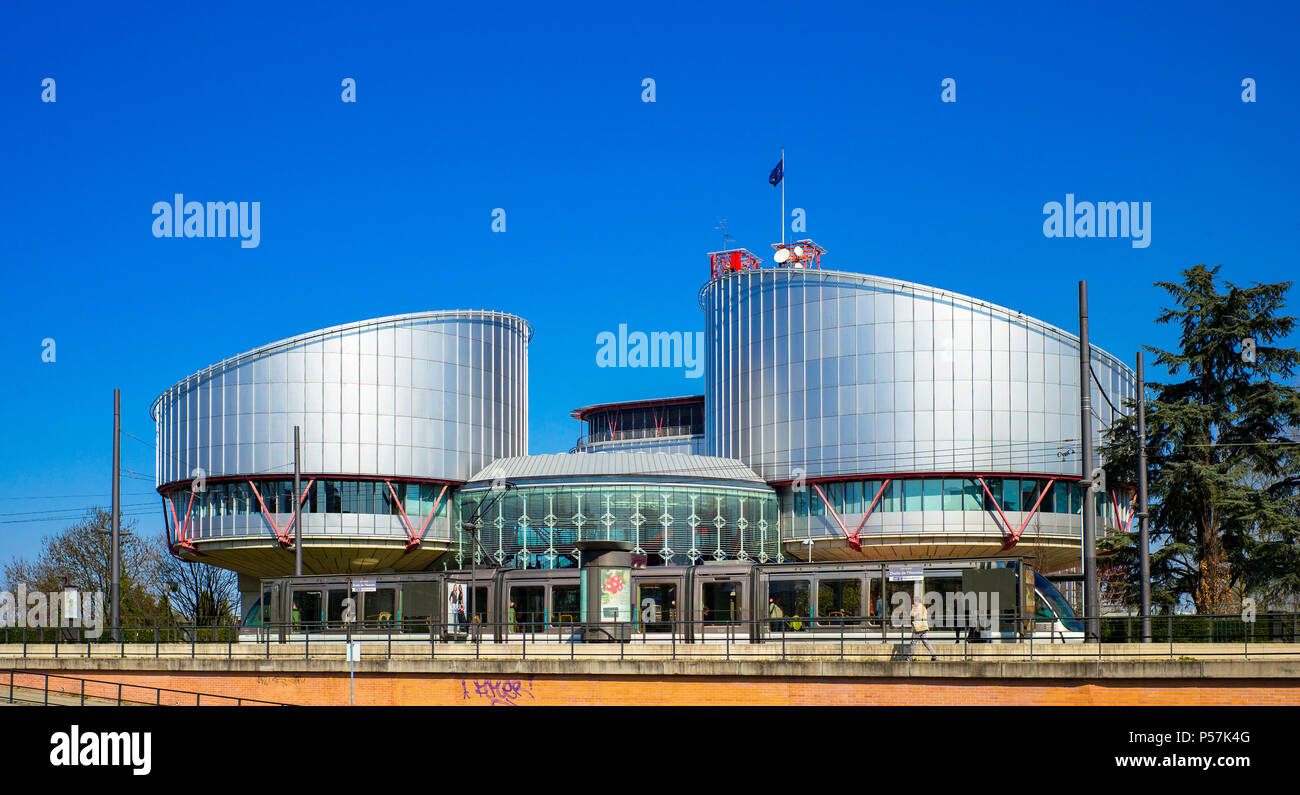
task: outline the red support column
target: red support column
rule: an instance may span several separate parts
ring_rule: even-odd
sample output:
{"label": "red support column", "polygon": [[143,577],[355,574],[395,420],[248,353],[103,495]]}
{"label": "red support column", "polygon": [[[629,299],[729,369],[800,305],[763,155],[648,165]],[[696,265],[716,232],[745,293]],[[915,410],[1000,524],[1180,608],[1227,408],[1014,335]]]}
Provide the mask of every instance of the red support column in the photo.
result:
{"label": "red support column", "polygon": [[1023,532],[1036,513],[1047,492],[1058,478],[1050,478],[1040,491],[1038,498],[1018,529],[1014,529],[1002,509],[999,502],[992,494],[982,477],[976,478],[995,507],[1005,526],[1003,551],[1009,550],[1016,545]]}
{"label": "red support column", "polygon": [[832,507],[817,483],[812,483],[813,488],[822,499],[829,514],[842,531],[850,547],[856,551],[860,551],[860,544],[856,534],[850,534],[846,526]]}
{"label": "red support column", "polygon": [[[304,488],[302,493],[298,498],[298,505],[300,509],[307,497],[314,482],[314,478],[310,478]],[[284,535],[289,541],[289,545],[292,546],[292,538],[290,534],[294,524],[295,516],[291,516],[290,520],[286,526],[284,531]],[[296,513],[301,514],[301,509]]]}
{"label": "red support column", "polygon": [[408,531],[408,538],[404,552],[409,553],[420,546],[428,527],[436,513],[449,485],[444,484],[429,513],[422,524],[418,532],[414,528],[390,481],[384,481]]}
{"label": "red support column", "polygon": [[185,519],[182,526],[176,515],[174,501],[170,498],[166,498],[172,514],[173,526],[177,528],[177,539],[175,547],[190,553],[197,553],[197,549],[188,535],[188,529],[192,515],[192,506],[196,492],[192,489],[185,513]]}
{"label": "red support column", "polygon": [[1124,515],[1123,525],[1120,526],[1121,514],[1117,497],[1117,490],[1112,490],[1111,497],[1116,529],[1127,534],[1130,530],[1133,517],[1134,519],[1133,504],[1136,497],[1136,492],[1133,492],[1129,499],[1129,505],[1127,510]]}
{"label": "red support column", "polygon": [[247,481],[255,496],[261,508],[262,514],[271,527],[279,543],[284,547],[288,548],[292,546],[292,541],[288,536],[287,532],[281,530],[276,523],[272,514],[268,511],[264,502],[252,479]]}

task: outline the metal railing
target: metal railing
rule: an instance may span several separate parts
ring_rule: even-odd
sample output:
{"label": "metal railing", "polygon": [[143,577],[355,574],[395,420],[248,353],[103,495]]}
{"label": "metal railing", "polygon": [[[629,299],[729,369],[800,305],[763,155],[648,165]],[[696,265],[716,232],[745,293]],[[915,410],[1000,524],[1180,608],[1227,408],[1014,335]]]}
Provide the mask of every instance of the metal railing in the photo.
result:
{"label": "metal railing", "polygon": [[[360,643],[362,658],[425,657],[524,659],[531,657],[608,658],[808,658],[852,660],[906,659],[902,647],[913,647],[910,620],[875,616],[831,615],[808,618],[796,615],[744,620],[722,615],[704,620],[685,620],[664,615],[645,622],[598,624],[560,620],[572,616],[518,613],[513,621],[448,624],[425,619],[285,623],[244,628],[187,626],[124,627],[119,642],[109,632],[92,639],[68,629],[0,628],[0,656],[31,658],[103,658],[346,659],[348,643]],[[947,660],[1058,660],[1139,658],[1240,659],[1290,656],[1300,659],[1300,613],[1258,614],[1252,622],[1239,615],[1152,615],[1152,637],[1142,643],[1140,616],[1102,617],[1100,640],[1082,643],[1082,632],[1040,616],[1005,614],[993,625],[932,619],[926,638],[935,646],[935,657]]]}
{"label": "metal railing", "polygon": [[575,442],[574,449],[593,444],[597,444],[606,442],[662,439],[703,435],[703,428],[691,425],[676,425],[657,428],[650,427],[626,430],[597,432],[580,436]]}
{"label": "metal railing", "polygon": [[283,703],[248,698],[84,678],[38,671],[0,669],[0,700],[12,704],[39,704],[43,706],[92,706],[96,705],[115,706],[289,706]]}

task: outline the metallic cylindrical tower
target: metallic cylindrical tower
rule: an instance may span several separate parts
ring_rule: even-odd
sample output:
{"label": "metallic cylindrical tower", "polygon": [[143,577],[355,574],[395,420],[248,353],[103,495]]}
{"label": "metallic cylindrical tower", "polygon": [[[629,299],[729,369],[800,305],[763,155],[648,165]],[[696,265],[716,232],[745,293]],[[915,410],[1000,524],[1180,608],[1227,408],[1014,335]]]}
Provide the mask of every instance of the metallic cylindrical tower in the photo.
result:
{"label": "metallic cylindrical tower", "polygon": [[[202,551],[208,561],[257,577],[294,571],[293,535],[288,529],[296,502],[301,499],[304,573],[424,568],[445,549],[451,536],[450,491],[495,459],[527,452],[527,348],[532,328],[520,317],[492,311],[445,311],[410,314],[352,323],[283,340],[212,365],[169,388],[153,405],[158,447],[158,490],[172,500],[167,520],[180,547]],[[301,492],[294,489],[293,427],[301,427]],[[187,484],[201,474],[207,490],[189,503]]]}
{"label": "metallic cylindrical tower", "polygon": [[[1080,460],[1078,337],[1011,309],[928,286],[854,273],[791,267],[748,267],[718,274],[699,291],[705,317],[705,436],[708,454],[741,459],[788,498],[786,539],[815,541],[833,555],[848,554],[828,543],[859,526],[892,554],[979,554],[1000,549],[1003,536],[1022,529],[1026,540],[1037,533],[1049,570],[1078,564],[1081,499],[1064,489],[1078,487]],[[1116,407],[1134,392],[1131,370],[1115,358],[1093,347],[1093,366]],[[1098,401],[1102,420],[1092,434],[1094,444],[1110,420],[1112,408]]]}

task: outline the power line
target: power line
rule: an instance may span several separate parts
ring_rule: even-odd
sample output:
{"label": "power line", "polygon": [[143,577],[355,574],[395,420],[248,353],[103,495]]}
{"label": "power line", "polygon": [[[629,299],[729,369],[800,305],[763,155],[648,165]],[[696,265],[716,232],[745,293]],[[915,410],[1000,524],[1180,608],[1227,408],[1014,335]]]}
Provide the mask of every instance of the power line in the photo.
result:
{"label": "power line", "polygon": [[[9,497],[0,497],[0,500],[51,500],[81,498],[85,498],[89,497],[94,498],[100,497],[109,498],[112,494],[102,493],[89,493],[87,494],[47,495],[13,496]],[[152,489],[148,491],[136,493],[128,493],[127,496],[143,496],[147,494],[156,494]]]}
{"label": "power line", "polygon": [[[53,521],[70,522],[82,517],[75,515],[66,517],[42,517],[23,519],[0,520],[0,524],[14,524],[44,522]],[[138,511],[122,513],[120,515],[125,518],[141,518],[154,515],[153,511]]]}
{"label": "power line", "polygon": [[[84,513],[92,509],[101,506],[88,506],[86,507],[71,507],[53,508],[42,510],[0,513],[0,517],[20,516],[29,515],[56,513],[77,512]],[[146,507],[156,504],[152,502],[133,503],[125,505],[122,507],[135,508]]]}

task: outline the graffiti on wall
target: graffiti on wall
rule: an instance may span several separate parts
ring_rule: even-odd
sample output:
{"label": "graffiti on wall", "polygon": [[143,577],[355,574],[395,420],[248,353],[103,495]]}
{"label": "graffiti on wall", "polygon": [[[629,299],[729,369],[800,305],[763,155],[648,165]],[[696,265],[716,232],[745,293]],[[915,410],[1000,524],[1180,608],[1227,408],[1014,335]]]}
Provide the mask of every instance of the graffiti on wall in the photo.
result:
{"label": "graffiti on wall", "polygon": [[462,680],[463,701],[492,706],[518,706],[523,699],[534,699],[532,680],[507,680],[489,679],[483,680],[476,679],[472,680]]}

